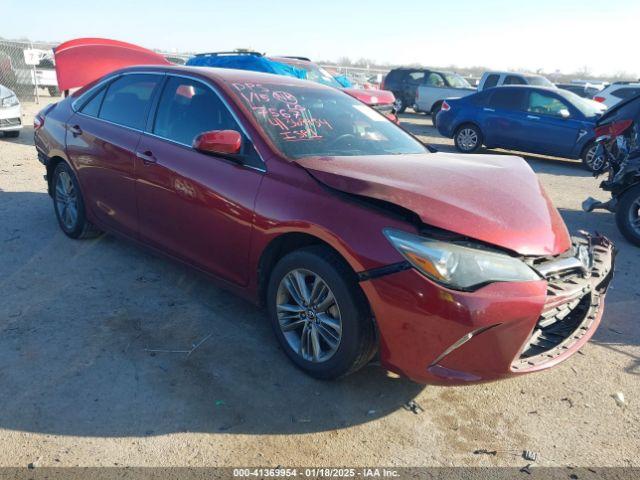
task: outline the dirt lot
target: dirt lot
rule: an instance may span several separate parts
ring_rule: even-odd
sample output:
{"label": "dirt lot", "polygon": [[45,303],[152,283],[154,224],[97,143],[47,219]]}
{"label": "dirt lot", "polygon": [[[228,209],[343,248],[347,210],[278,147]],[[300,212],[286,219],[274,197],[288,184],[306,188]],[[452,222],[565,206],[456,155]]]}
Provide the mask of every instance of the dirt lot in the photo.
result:
{"label": "dirt lot", "polygon": [[[538,465],[640,466],[640,288],[638,284],[640,253],[621,238],[609,213],[582,214],[578,205],[588,195],[604,198],[593,179],[574,162],[527,157],[573,232],[582,227],[609,235],[620,248],[616,274],[601,327],[582,353],[550,371],[492,384],[456,388],[424,387],[389,375],[375,364],[344,380],[328,383],[312,380],[295,369],[277,347],[263,312],[215,287],[197,273],[108,235],[94,241],[71,241],[58,230],[32,142],[32,129],[26,127],[19,139],[0,139],[0,288],[0,466],[38,466],[187,465],[210,466],[525,465],[520,455],[523,449],[539,452]],[[451,142],[438,137],[428,117],[405,114],[403,124],[441,149],[451,150]],[[148,353],[145,349],[185,350],[212,334],[190,357],[183,353]],[[416,414],[402,407],[412,399],[425,410]],[[25,122],[30,125],[36,105],[25,105]],[[627,403],[618,407],[611,394],[622,391]],[[498,450],[497,456],[474,454],[476,449]]]}

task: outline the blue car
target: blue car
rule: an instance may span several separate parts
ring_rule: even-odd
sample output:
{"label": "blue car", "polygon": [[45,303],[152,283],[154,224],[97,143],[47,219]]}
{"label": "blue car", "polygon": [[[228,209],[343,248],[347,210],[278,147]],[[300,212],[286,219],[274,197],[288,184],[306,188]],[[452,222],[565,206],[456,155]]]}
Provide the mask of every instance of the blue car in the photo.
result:
{"label": "blue car", "polygon": [[585,167],[593,172],[594,162],[597,166],[594,126],[602,111],[599,106],[568,91],[543,87],[521,86],[505,86],[489,89],[461,98],[446,100],[436,118],[437,129],[443,136],[454,139],[456,148],[463,153],[475,153],[483,144],[488,148],[500,148],[582,160]]}

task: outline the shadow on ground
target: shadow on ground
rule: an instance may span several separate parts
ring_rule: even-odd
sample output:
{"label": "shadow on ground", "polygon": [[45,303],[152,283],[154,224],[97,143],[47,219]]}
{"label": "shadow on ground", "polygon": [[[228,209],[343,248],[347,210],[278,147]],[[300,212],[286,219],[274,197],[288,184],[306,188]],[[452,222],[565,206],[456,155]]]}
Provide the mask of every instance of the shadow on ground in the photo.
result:
{"label": "shadow on ground", "polygon": [[[0,239],[4,251],[0,259],[2,301],[0,313],[0,428],[55,434],[87,436],[139,436],[188,431],[264,434],[287,434],[333,430],[367,422],[397,410],[420,393],[424,387],[403,379],[391,378],[379,366],[371,365],[344,380],[329,382],[315,381],[297,370],[280,351],[263,311],[213,285],[209,279],[189,269],[110,235],[87,241],[72,241],[59,232],[46,193],[0,193],[0,215],[3,221]],[[190,355],[185,352],[204,340]],[[147,350],[164,350],[184,352],[152,352]]]}

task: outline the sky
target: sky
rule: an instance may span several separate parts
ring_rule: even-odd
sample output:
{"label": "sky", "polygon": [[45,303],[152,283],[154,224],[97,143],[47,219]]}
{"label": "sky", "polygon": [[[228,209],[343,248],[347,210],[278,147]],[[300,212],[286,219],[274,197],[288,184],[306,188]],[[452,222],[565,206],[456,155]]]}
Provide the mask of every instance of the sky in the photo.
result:
{"label": "sky", "polygon": [[61,2],[34,0],[0,0],[0,16],[10,22],[0,21],[0,37],[60,41],[87,36],[112,38],[166,51],[218,51],[244,47],[275,55],[300,55],[319,60],[336,60],[341,57],[367,58],[392,64],[419,63],[432,66],[484,66],[495,69],[521,69],[568,73],[586,69],[597,75],[613,75],[623,72],[640,77],[637,33],[640,17],[640,0],[535,0],[531,1],[477,0],[395,0],[342,1],[332,0],[273,0],[269,2],[254,0],[184,0],[169,2],[158,0],[114,0],[95,2],[72,0]]}

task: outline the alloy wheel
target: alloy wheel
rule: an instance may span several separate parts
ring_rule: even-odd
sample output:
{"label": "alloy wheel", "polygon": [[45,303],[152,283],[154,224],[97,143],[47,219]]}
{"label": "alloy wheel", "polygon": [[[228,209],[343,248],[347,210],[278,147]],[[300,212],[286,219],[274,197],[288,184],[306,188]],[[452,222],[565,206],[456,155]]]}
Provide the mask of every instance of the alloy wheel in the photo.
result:
{"label": "alloy wheel", "polygon": [[339,307],[333,293],[325,281],[317,274],[305,269],[294,269],[286,274],[280,282],[277,292],[276,305],[278,321],[281,331],[289,346],[305,360],[315,363],[325,362],[335,354],[340,344],[342,336],[342,321]]}
{"label": "alloy wheel", "polygon": [[400,112],[400,111],[403,107],[403,102],[401,98],[397,98],[394,100],[393,107],[394,111],[396,112]]}
{"label": "alloy wheel", "polygon": [[58,175],[55,190],[55,197],[56,209],[60,219],[64,226],[68,230],[73,230],[77,222],[78,216],[78,202],[77,193],[70,175],[65,171],[61,171]]}
{"label": "alloy wheel", "polygon": [[457,137],[458,143],[462,149],[466,151],[470,151],[476,148],[478,141],[478,134],[474,129],[470,128],[464,128],[459,132]]}
{"label": "alloy wheel", "polygon": [[605,159],[603,155],[596,155],[597,145],[593,145],[587,152],[585,156],[585,162],[589,168],[593,171],[599,171],[603,167]]}

